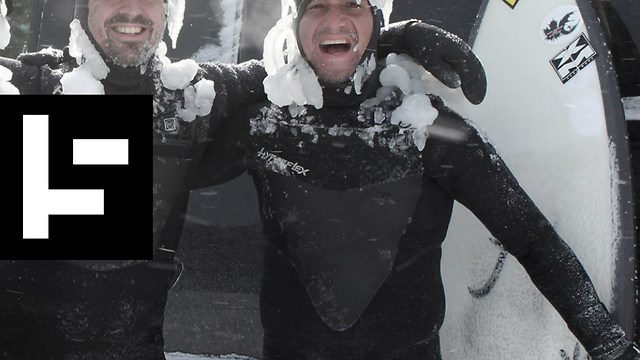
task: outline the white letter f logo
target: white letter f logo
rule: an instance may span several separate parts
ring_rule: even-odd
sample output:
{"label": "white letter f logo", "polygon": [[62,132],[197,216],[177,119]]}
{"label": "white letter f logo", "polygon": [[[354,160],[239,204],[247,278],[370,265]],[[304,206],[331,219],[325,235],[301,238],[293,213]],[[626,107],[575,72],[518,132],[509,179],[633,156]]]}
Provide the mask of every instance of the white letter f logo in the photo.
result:
{"label": "white letter f logo", "polygon": [[[23,115],[23,239],[44,239],[49,237],[49,215],[104,215],[104,190],[89,190],[75,189],[71,190],[59,189],[49,189],[49,143],[48,138],[49,134],[48,115]],[[115,145],[114,153],[122,159],[122,141],[116,144],[109,143],[110,150]],[[113,140],[92,140],[94,145],[102,144],[101,149],[104,149],[104,142]],[[127,143],[124,139],[124,155],[126,159]],[[121,160],[113,160],[112,164],[121,164]],[[100,160],[98,164],[108,164],[108,161]],[[76,151],[76,146],[74,142],[74,159]],[[86,147],[82,150],[86,157]],[[105,152],[99,154],[104,158]]]}

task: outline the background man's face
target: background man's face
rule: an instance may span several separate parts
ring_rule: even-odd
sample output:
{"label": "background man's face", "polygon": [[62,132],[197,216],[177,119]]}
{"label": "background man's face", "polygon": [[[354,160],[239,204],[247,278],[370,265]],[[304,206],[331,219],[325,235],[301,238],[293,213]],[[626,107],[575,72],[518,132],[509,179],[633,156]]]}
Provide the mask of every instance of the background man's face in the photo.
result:
{"label": "background man's face", "polygon": [[347,80],[353,74],[363,55],[370,40],[373,27],[373,17],[368,0],[361,0],[361,6],[354,0],[312,0],[307,6],[299,22],[298,36],[304,53],[320,79],[332,83],[339,83]]}
{"label": "background man's face", "polygon": [[88,24],[91,34],[106,56],[118,65],[127,66],[141,65],[150,59],[162,38],[166,23],[164,0],[89,0],[88,7]]}

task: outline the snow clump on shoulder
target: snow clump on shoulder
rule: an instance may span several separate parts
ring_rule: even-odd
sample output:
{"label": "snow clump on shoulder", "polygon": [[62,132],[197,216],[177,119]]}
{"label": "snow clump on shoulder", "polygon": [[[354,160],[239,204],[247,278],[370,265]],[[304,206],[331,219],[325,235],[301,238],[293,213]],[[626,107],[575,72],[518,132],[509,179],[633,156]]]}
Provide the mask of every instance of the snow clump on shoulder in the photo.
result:
{"label": "snow clump on shoulder", "polygon": [[205,116],[210,113],[216,94],[213,80],[200,79],[196,84],[191,85],[199,71],[199,65],[192,59],[184,59],[174,63],[166,56],[167,48],[165,43],[161,42],[156,51],[156,55],[160,61],[160,78],[163,87],[169,90],[184,90],[184,103],[182,108],[178,110],[178,115],[184,120],[188,122],[195,120],[197,116]]}
{"label": "snow clump on shoulder", "polygon": [[381,101],[390,95],[396,88],[402,92],[401,104],[392,112],[390,122],[403,128],[413,129],[413,137],[414,143],[419,150],[423,151],[428,133],[428,128],[437,117],[439,113],[432,105],[430,99],[427,95],[431,89],[427,80],[429,74],[425,69],[408,56],[392,53],[387,56],[385,68],[381,71],[379,79],[382,86],[377,92],[376,98]]}

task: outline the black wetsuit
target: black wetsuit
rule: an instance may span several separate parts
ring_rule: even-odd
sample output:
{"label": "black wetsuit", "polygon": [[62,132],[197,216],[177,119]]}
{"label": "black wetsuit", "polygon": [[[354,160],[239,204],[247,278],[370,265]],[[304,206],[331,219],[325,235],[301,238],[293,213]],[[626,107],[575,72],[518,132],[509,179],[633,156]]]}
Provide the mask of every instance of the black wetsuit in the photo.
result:
{"label": "black wetsuit", "polygon": [[[174,255],[181,233],[190,190],[189,177],[218,122],[243,103],[265,101],[261,83],[265,75],[260,62],[252,61],[238,65],[202,64],[192,83],[204,78],[215,81],[216,98],[210,115],[187,122],[177,114],[183,106],[183,90],[172,91],[161,86],[158,72],[153,70],[153,61],[143,76],[138,68],[112,67],[108,77],[102,81],[106,94],[154,94],[153,147],[153,228],[154,250],[153,261],[0,261],[0,359],[14,359],[95,360],[99,359],[136,360],[151,360],[164,359],[163,320],[168,291],[179,273],[180,265]],[[28,66],[10,59],[0,59],[0,63],[13,71],[12,83],[24,94],[56,94],[60,92],[60,77],[74,68],[75,60],[69,58],[53,70],[48,66]]]}
{"label": "black wetsuit", "polygon": [[[266,236],[268,240],[261,296],[261,315],[264,328],[264,359],[440,359],[438,333],[445,315],[445,301],[440,266],[443,245],[455,199],[471,210],[512,255],[522,263],[536,285],[566,320],[570,328],[595,359],[628,344],[621,329],[617,326],[598,297],[586,273],[574,255],[524,191],[491,145],[481,138],[475,128],[434,98],[432,102],[439,112],[421,152],[414,144],[411,130],[389,124],[390,113],[400,104],[396,95],[374,107],[361,109],[360,102],[373,96],[378,85],[372,79],[361,96],[345,95],[344,89],[325,90],[324,107],[320,110],[307,106],[302,114],[291,115],[289,109],[267,104],[250,108],[238,117],[251,120],[229,122],[214,135],[227,146],[207,156],[201,175],[223,180],[247,166],[254,177]],[[234,152],[242,161],[229,160]]]}

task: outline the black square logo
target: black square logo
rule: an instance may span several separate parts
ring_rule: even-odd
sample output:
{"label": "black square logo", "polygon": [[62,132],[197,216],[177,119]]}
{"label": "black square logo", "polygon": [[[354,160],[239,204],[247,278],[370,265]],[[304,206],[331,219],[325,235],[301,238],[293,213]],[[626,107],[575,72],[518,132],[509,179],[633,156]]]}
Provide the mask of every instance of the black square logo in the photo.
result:
{"label": "black square logo", "polygon": [[[2,259],[141,259],[151,259],[153,251],[152,214],[149,204],[152,199],[152,139],[148,126],[153,123],[152,95],[59,95],[6,95],[0,97],[3,121],[10,126],[4,129],[7,135],[22,136],[22,148],[9,149],[7,144],[3,145],[9,166],[5,170],[5,189],[22,189],[22,205],[18,206],[20,197],[9,197],[5,205],[12,214],[4,219],[10,236],[4,239],[7,246],[2,253]],[[12,210],[22,208],[21,212]]]}

